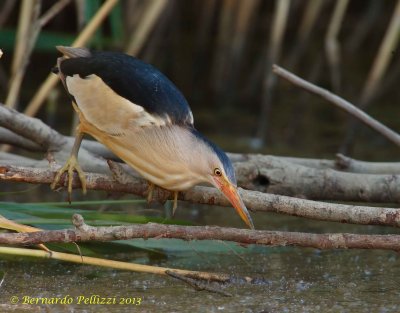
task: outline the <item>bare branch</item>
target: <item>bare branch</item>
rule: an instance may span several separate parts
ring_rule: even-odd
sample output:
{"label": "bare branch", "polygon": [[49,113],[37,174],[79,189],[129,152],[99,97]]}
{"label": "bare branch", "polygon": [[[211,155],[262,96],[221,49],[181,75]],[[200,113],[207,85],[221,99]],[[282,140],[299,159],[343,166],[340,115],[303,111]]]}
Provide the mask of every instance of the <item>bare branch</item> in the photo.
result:
{"label": "bare branch", "polygon": [[31,118],[12,109],[4,106],[0,104],[0,126],[12,131],[17,134],[26,138],[36,143],[45,150],[55,150],[59,149],[66,142],[63,136],[45,124],[40,120],[35,118]]}
{"label": "bare branch", "polygon": [[[246,206],[253,211],[272,212],[320,220],[347,223],[375,225],[380,225],[400,227],[400,210],[394,208],[359,206],[320,202],[264,193],[255,191],[240,189],[240,193]],[[134,194],[142,197],[146,197],[148,188],[148,184],[144,180],[131,177],[130,181],[125,183],[121,183],[114,180],[111,176],[100,174],[86,173],[87,189],[121,192]],[[0,180],[8,181],[47,184],[52,182],[56,173],[56,169],[45,169],[21,167],[5,165],[0,165]],[[193,203],[226,206],[230,207],[231,205],[227,199],[215,188],[201,186],[197,186],[189,190],[180,193],[179,200],[187,201]],[[160,189],[156,189],[153,195],[154,200],[163,201],[171,196],[170,192]],[[80,188],[80,180],[75,176],[73,182],[73,188]],[[60,181],[62,185],[66,181]]]}
{"label": "bare branch", "polygon": [[[329,170],[339,168],[332,160],[313,160],[277,157],[265,155],[228,154],[233,159],[237,174],[239,185],[244,188],[266,192],[312,199],[352,201],[392,202],[399,202],[400,187],[397,183],[397,176],[389,175],[370,175],[345,173]],[[38,143],[47,142],[41,146],[19,136],[4,130],[9,136],[2,136],[4,142],[16,144],[40,151],[47,150],[42,146],[49,146],[57,163],[62,165],[68,157],[74,140],[72,137],[64,137],[59,134],[40,121],[17,112],[0,106],[0,113],[5,112],[0,117],[0,124],[11,127],[24,136],[38,135],[34,138]],[[83,169],[88,172],[108,174],[109,170],[105,160],[90,152],[90,150],[107,158],[117,159],[109,150],[99,143],[85,140],[79,154],[79,161]],[[47,167],[47,160],[32,160],[14,161],[12,155],[2,156],[2,160],[9,160],[1,164],[35,167]],[[378,163],[376,166],[371,165],[370,171],[375,174],[383,167]],[[132,169],[125,165],[124,170],[134,176],[139,176]],[[365,167],[365,172],[369,169]]]}
{"label": "bare branch", "polygon": [[215,288],[205,283],[182,275],[168,270],[164,272],[170,276],[186,283],[198,291],[202,291],[203,290],[215,293],[220,294],[227,297],[232,297],[233,295],[227,292],[220,289],[220,286],[219,288]]}
{"label": "bare branch", "polygon": [[335,164],[335,160],[326,159],[306,158],[294,157],[280,156],[276,156],[276,157],[288,162],[308,167],[312,168],[323,169],[337,169]]}
{"label": "bare branch", "polygon": [[400,174],[400,162],[372,162],[362,161],[351,158],[339,153],[335,156],[337,157],[336,162],[336,167],[341,170],[355,173],[372,174],[381,174],[396,175]]}
{"label": "bare branch", "polygon": [[[74,137],[64,137],[38,119],[34,118],[28,116],[0,105],[0,125],[7,129],[0,129],[0,137],[3,143],[8,143],[30,150],[43,152],[47,149],[54,151],[58,151],[65,150],[63,154],[68,155],[74,141]],[[338,156],[338,160],[328,160],[274,156],[273,159],[277,158],[287,162],[313,168],[328,169],[336,169],[359,173],[372,174],[396,174],[400,172],[400,163],[392,162],[379,163],[377,162],[366,162],[353,160],[351,168],[342,163],[345,156]],[[90,140],[83,140],[80,156],[80,162],[85,159],[83,150],[107,159],[118,160],[118,158],[107,148],[99,142]],[[232,162],[247,162],[251,159],[256,159],[265,163],[271,162],[271,156],[262,155],[227,153]],[[91,164],[93,158],[86,162]],[[103,174],[106,170],[100,170]],[[92,167],[89,171],[94,171]],[[23,138],[32,138],[30,140]],[[15,134],[8,132],[13,131]],[[64,159],[59,160],[64,162]],[[106,166],[105,162],[102,163]]]}
{"label": "bare branch", "polygon": [[4,144],[9,144],[13,146],[19,147],[30,151],[44,151],[44,148],[30,140],[25,138],[22,136],[18,135],[7,129],[0,127],[0,133],[1,143]]}
{"label": "bare branch", "polygon": [[41,244],[53,242],[63,243],[72,242],[103,241],[125,240],[137,238],[154,238],[158,239],[165,238],[171,238],[187,240],[219,240],[236,242],[245,245],[252,244],[270,246],[291,246],[310,247],[320,249],[379,249],[400,250],[400,235],[369,235],[338,233],[324,234],[256,230],[252,230],[232,228],[226,228],[211,226],[182,226],[151,223],[140,225],[117,226],[109,227],[90,227],[83,223],[82,217],[75,214],[74,217],[77,229],[52,230],[27,233],[0,233],[0,244],[15,245],[28,245]]}
{"label": "bare branch", "polygon": [[279,76],[287,80],[298,87],[302,88],[311,93],[313,93],[325,99],[364,123],[365,124],[373,129],[398,146],[400,146],[400,135],[381,123],[347,101],[332,93],[325,89],[319,87],[305,80],[282,68],[276,65],[273,65],[273,72]]}
{"label": "bare branch", "polygon": [[395,175],[378,175],[341,172],[327,168],[327,169],[312,168],[289,162],[281,158],[272,156],[255,156],[249,156],[248,162],[238,162],[234,163],[239,185],[244,188],[248,189],[277,194],[302,197],[309,199],[322,200],[360,201],[371,202],[392,202],[396,203],[400,201],[400,184],[398,183],[399,177]]}

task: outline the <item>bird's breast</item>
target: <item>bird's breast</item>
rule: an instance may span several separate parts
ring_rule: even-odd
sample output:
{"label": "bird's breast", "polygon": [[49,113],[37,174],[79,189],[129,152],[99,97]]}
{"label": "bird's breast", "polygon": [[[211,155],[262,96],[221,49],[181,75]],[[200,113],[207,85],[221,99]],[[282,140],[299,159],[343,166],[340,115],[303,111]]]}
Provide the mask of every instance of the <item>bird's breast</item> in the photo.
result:
{"label": "bird's breast", "polygon": [[89,134],[106,146],[117,156],[130,166],[146,179],[156,185],[169,190],[180,191],[188,189],[195,185],[204,181],[200,175],[198,175],[191,164],[192,160],[190,154],[192,152],[185,140],[171,133],[171,129],[167,128],[152,128],[126,132],[124,135],[118,135],[114,136],[103,132],[86,121],[82,113],[80,114],[81,126],[81,131]]}

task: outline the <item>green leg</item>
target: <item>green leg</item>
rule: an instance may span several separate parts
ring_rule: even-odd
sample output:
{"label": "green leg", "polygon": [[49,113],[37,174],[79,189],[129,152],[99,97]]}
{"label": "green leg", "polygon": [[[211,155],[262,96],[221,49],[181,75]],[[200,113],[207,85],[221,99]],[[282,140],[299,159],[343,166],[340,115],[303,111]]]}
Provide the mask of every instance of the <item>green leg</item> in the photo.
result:
{"label": "green leg", "polygon": [[76,171],[81,182],[82,190],[85,195],[87,190],[86,187],[86,179],[84,173],[81,168],[78,162],[78,154],[79,150],[84,134],[78,130],[72,150],[70,156],[63,167],[58,171],[51,185],[51,189],[55,189],[64,173],[67,172],[68,176],[68,190],[69,202],[71,202],[72,187],[73,177],[73,172]]}
{"label": "green leg", "polygon": [[179,192],[178,191],[174,191],[174,196],[172,212],[172,216],[174,216],[177,208],[178,206],[178,196]]}

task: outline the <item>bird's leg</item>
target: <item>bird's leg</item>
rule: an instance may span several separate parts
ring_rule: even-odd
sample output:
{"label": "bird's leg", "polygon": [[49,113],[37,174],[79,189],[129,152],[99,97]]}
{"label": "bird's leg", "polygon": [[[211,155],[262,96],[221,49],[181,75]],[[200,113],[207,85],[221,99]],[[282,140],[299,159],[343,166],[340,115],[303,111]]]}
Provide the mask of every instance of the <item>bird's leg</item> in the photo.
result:
{"label": "bird's leg", "polygon": [[78,153],[84,134],[80,131],[78,125],[78,128],[75,140],[70,156],[63,167],[59,170],[54,179],[51,185],[51,189],[55,189],[65,171],[67,172],[68,178],[68,197],[70,203],[71,201],[72,188],[73,176],[73,172],[76,171],[81,182],[82,190],[85,195],[86,193],[86,179],[84,173],[81,168],[79,164],[77,159]]}
{"label": "bird's leg", "polygon": [[150,182],[147,183],[149,183],[148,190],[147,198],[147,202],[150,203],[152,199],[153,193],[155,187],[154,183]]}
{"label": "bird's leg", "polygon": [[172,212],[172,216],[174,216],[177,208],[178,206],[178,201],[177,203],[178,197],[179,192],[178,191],[174,191],[174,196]]}

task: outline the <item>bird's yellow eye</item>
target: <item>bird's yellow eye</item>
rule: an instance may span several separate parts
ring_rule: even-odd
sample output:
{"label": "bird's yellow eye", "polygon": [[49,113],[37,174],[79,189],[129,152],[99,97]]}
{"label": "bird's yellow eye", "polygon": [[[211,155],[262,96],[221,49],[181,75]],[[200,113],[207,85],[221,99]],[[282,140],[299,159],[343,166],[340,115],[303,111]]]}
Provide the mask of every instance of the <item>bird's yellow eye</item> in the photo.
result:
{"label": "bird's yellow eye", "polygon": [[214,171],[214,175],[217,176],[222,176],[222,172],[219,168],[215,168]]}

